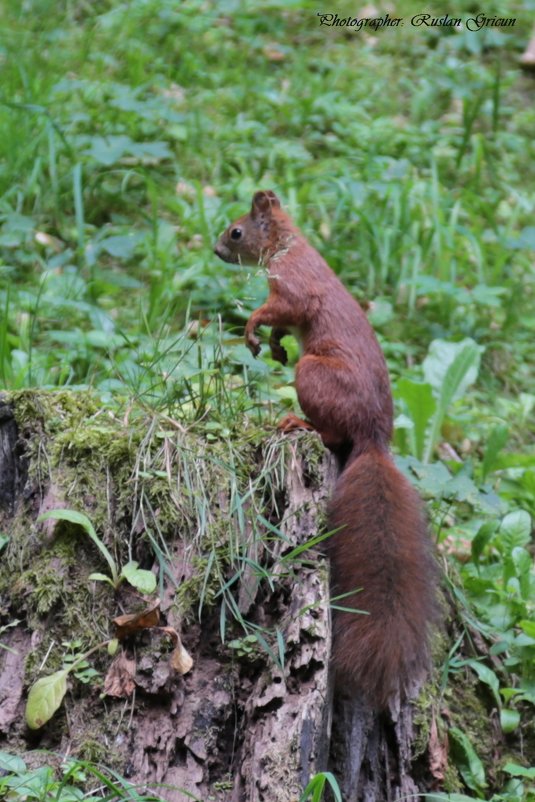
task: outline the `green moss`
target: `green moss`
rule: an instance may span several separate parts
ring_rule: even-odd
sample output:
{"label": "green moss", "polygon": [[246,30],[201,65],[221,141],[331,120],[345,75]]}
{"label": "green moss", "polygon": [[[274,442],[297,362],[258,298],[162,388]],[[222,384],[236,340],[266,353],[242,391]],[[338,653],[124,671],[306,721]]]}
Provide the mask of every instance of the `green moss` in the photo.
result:
{"label": "green moss", "polygon": [[66,592],[69,571],[75,559],[75,551],[74,546],[63,543],[55,543],[36,554],[26,555],[25,563],[31,566],[20,574],[15,573],[15,565],[9,563],[3,573],[2,579],[10,589],[12,602],[33,611],[39,616],[48,613],[54,605]]}
{"label": "green moss", "polygon": [[86,392],[29,390],[15,393],[10,396],[19,430],[25,442],[29,468],[29,479],[42,497],[48,486],[52,486],[61,505],[86,511],[96,528],[107,526],[109,521],[109,493],[115,490],[110,484],[122,487],[127,484],[133,468],[137,445],[143,434],[141,426],[126,426],[124,422],[100,406],[97,398]]}
{"label": "green moss", "polygon": [[143,432],[134,426],[128,426],[110,411],[102,409],[97,398],[88,392],[26,390],[9,395],[14,407],[15,418],[20,432],[26,440],[30,458],[35,456],[44,446],[52,468],[64,463],[75,462],[82,457],[92,458],[89,462],[100,466],[104,463],[121,463],[132,458]]}
{"label": "green moss", "polygon": [[43,665],[46,665],[46,673],[51,674],[62,668],[63,654],[63,649],[59,648],[54,648],[55,642],[55,638],[44,637],[36,648],[28,652],[24,660],[25,675],[28,686],[37,680],[43,670]]}
{"label": "green moss", "polygon": [[211,561],[207,558],[196,556],[192,561],[193,572],[191,577],[181,582],[176,593],[176,600],[177,610],[183,620],[190,620],[194,611],[192,604],[192,600],[202,600],[202,605],[204,609],[209,609],[216,603],[218,591],[220,587],[215,573],[210,571],[211,565]]}
{"label": "green moss", "polygon": [[488,726],[488,710],[478,694],[481,690],[481,685],[472,673],[466,672],[452,678],[444,694],[451,716],[452,725],[462,730],[470,739],[482,761],[487,764],[493,760],[495,743]]}
{"label": "green moss", "polygon": [[94,733],[92,738],[90,734],[79,745],[77,750],[79,759],[84,760],[100,765],[104,765],[109,769],[113,769],[122,770],[124,761],[123,758],[106,743],[103,738],[102,727],[99,727]]}
{"label": "green moss", "polygon": [[213,784],[214,791],[224,791],[231,792],[234,786],[234,781],[229,774],[228,779],[224,779],[220,781]]}
{"label": "green moss", "polygon": [[436,689],[431,681],[425,684],[421,690],[415,703],[414,721],[414,725],[416,733],[412,746],[412,754],[415,759],[423,755],[427,751],[430,737],[431,717],[434,703],[436,704]]}
{"label": "green moss", "polygon": [[445,768],[444,773],[444,777],[442,783],[443,790],[448,794],[459,793],[463,792],[464,788],[460,775],[456,767],[450,763],[448,763]]}
{"label": "green moss", "polygon": [[73,430],[84,425],[90,418],[99,412],[98,400],[88,392],[78,393],[72,391],[62,390],[47,391],[41,390],[26,390],[13,393],[9,395],[9,399],[13,405],[15,418],[20,431],[24,434],[39,431],[48,436],[67,430]]}
{"label": "green moss", "polygon": [[325,448],[319,436],[313,432],[308,432],[300,436],[299,441],[300,454],[302,455],[306,471],[305,476],[313,487],[318,487],[323,480],[323,468],[325,461]]}
{"label": "green moss", "polygon": [[[492,782],[495,778],[496,768],[495,764],[497,751],[501,742],[497,742],[493,728],[489,727],[489,711],[486,704],[479,695],[482,691],[482,686],[471,672],[457,674],[451,678],[444,694],[444,703],[447,707],[449,715],[448,724],[461,730],[468,738],[484,766],[488,779]],[[449,792],[457,792],[463,788],[459,773],[452,760],[452,753],[447,768],[444,783],[444,789]]]}

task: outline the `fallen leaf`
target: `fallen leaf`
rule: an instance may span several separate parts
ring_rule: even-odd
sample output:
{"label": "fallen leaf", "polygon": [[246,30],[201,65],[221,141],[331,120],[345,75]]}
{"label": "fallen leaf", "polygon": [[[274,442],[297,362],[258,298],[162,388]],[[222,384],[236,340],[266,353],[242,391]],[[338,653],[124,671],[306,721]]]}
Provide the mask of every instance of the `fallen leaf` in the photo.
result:
{"label": "fallen leaf", "polygon": [[104,694],[115,697],[127,697],[131,695],[135,688],[135,683],[134,679],[136,670],[136,660],[128,657],[123,650],[114,660],[109,668],[104,681]]}
{"label": "fallen leaf", "polygon": [[[137,614],[129,614],[118,617],[112,620],[116,627],[116,636],[119,641],[123,639],[145,629],[153,628],[160,632],[169,636],[174,644],[174,648],[170,658],[169,665],[175,671],[181,674],[185,674],[190,671],[193,665],[193,660],[187,651],[183,646],[179,635],[175,629],[169,626],[163,627],[158,626],[159,622],[159,600],[156,605]],[[115,694],[106,690],[108,679],[112,680],[111,673],[115,663],[112,663],[105,682],[105,691],[111,695],[126,695],[122,693]]]}
{"label": "fallen leaf", "polygon": [[160,617],[159,609],[160,601],[158,600],[156,604],[136,614],[126,614],[113,619],[113,622],[116,627],[116,637],[121,640],[134,634],[135,633],[148,628],[157,627],[159,623]]}
{"label": "fallen leaf", "polygon": [[430,728],[429,747],[429,766],[432,777],[440,783],[444,780],[445,772],[448,760],[448,749],[447,736],[445,735],[440,740],[435,716],[433,715]]}
{"label": "fallen leaf", "polygon": [[189,672],[193,665],[193,660],[182,644],[180,637],[174,628],[170,627],[161,627],[160,630],[170,636],[174,644],[174,648],[170,658],[170,666],[177,672],[183,675]]}

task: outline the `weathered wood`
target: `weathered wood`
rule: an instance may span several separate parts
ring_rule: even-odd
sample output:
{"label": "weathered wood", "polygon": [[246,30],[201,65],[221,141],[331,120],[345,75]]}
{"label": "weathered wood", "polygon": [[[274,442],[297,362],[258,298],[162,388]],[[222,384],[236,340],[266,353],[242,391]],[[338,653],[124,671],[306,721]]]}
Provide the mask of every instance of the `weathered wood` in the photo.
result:
{"label": "weathered wood", "polygon": [[[281,622],[287,656],[283,670],[271,670],[260,675],[252,687],[244,712],[245,736],[236,766],[232,802],[277,802],[299,797],[300,792],[313,774],[327,767],[331,722],[331,689],[329,671],[331,632],[328,599],[328,573],[325,559],[314,552],[311,556],[313,565],[301,568],[298,580],[289,585],[289,595]],[[321,532],[319,516],[334,481],[334,462],[326,457],[320,469],[316,470],[314,485],[307,484],[308,466],[296,446],[292,444],[286,491],[287,504],[280,527],[288,542],[278,541],[273,557],[276,563],[286,552]]]}
{"label": "weathered wood", "polygon": [[358,697],[350,697],[341,689],[336,690],[333,708],[334,723],[332,736],[330,769],[339,780],[344,802],[390,802],[407,798],[421,793],[413,779],[412,764],[412,749],[414,736],[413,723],[413,711],[410,704],[404,704],[401,708],[393,706],[390,711],[380,714],[375,713]]}
{"label": "weathered wood", "polygon": [[32,639],[29,633],[21,627],[16,627],[11,631],[2,635],[3,648],[0,648],[0,733],[8,734],[20,716],[21,703],[23,698],[25,671],[24,663],[27,655],[32,647]]}
{"label": "weathered wood", "polygon": [[18,434],[12,407],[0,393],[0,512],[11,514],[14,508],[16,495],[20,486],[20,476],[23,469],[23,464],[17,457],[17,444]]}

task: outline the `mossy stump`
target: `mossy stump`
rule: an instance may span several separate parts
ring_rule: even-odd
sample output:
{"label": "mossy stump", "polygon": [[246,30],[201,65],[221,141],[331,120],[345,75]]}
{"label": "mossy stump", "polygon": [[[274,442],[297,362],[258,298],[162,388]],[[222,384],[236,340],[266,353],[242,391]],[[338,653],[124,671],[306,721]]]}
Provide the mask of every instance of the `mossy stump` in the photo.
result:
{"label": "mossy stump", "polygon": [[[337,775],[345,800],[394,799],[432,787],[421,751],[415,756],[413,709],[408,706],[379,718],[359,702],[333,690],[329,669],[330,631],[327,563],[319,550],[298,548],[323,531],[325,505],[335,478],[335,466],[314,433],[286,438],[248,429],[239,441],[207,440],[199,426],[199,434],[186,433],[172,417],[131,410],[126,418],[101,407],[89,393],[28,391],[3,399],[0,414],[1,448],[0,527],[9,537],[0,568],[0,588],[6,650],[0,650],[0,742],[3,749],[21,753],[38,747],[103,763],[170,802],[192,798],[242,802],[297,800],[313,774],[330,768]],[[171,644],[159,631],[146,629],[123,641],[120,646],[131,675],[133,692],[119,696],[102,695],[112,659],[102,647],[88,661],[97,674],[89,677],[70,675],[68,691],[57,713],[40,730],[30,731],[23,720],[28,688],[38,677],[56,672],[67,660],[114,636],[113,618],[152,606],[158,596],[161,622],[178,632],[195,665],[185,676],[170,667]],[[59,507],[85,512],[119,568],[131,559],[158,577],[158,590],[145,599],[124,581],[117,589],[89,577],[107,570],[101,554],[81,528],[64,521],[37,521],[40,514]]]}

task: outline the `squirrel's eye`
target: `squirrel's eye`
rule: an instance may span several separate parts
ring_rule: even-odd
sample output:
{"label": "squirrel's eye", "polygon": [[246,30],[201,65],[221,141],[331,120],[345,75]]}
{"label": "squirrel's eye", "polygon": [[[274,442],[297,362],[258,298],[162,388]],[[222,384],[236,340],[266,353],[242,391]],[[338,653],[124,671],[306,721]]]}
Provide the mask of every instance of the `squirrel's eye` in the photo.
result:
{"label": "squirrel's eye", "polygon": [[242,230],[239,228],[233,228],[230,234],[231,238],[232,239],[236,241],[242,238]]}

